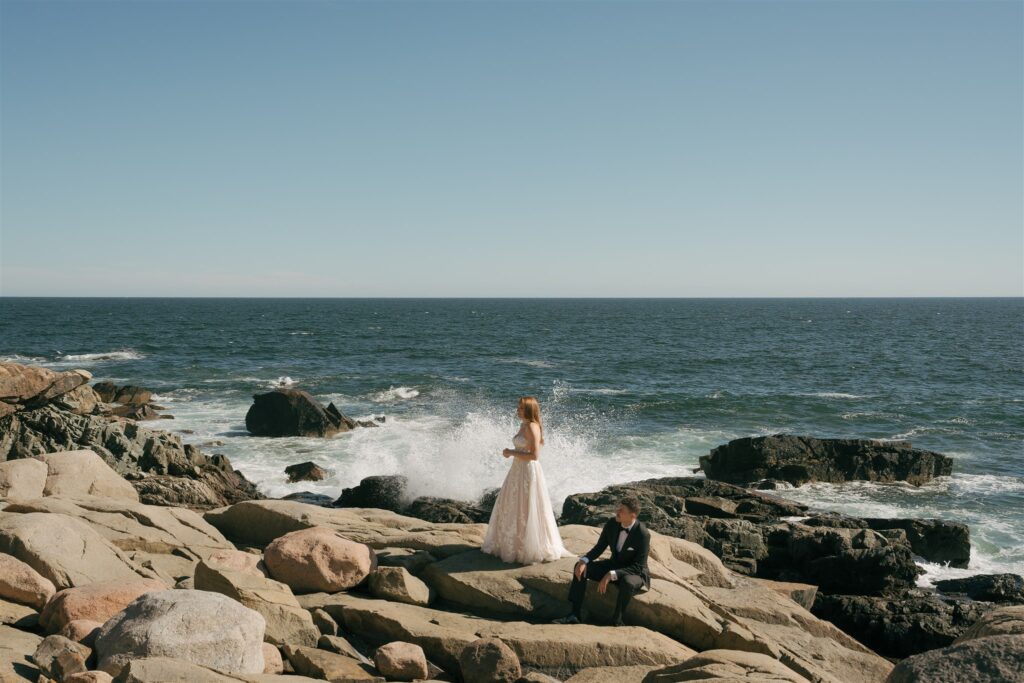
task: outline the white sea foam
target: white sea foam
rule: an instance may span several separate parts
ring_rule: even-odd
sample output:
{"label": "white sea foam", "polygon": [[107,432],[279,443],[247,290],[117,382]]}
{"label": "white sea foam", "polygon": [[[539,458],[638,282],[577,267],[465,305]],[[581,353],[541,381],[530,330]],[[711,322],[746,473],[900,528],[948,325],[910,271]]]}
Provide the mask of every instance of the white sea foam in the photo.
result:
{"label": "white sea foam", "polygon": [[288,376],[280,376],[277,378],[269,381],[266,385],[269,388],[284,388],[296,385],[298,381]]}
{"label": "white sea foam", "polygon": [[821,398],[836,399],[859,399],[866,398],[869,396],[840,392],[831,392],[828,391],[824,392],[813,392],[798,394],[805,396],[812,396]]}
{"label": "white sea foam", "polygon": [[144,358],[144,355],[132,349],[125,349],[116,351],[76,354],[68,354],[62,355],[57,358],[57,362],[89,362],[115,360],[138,360]]}
{"label": "white sea foam", "polygon": [[420,391],[412,387],[400,386],[396,387],[392,385],[386,390],[374,393],[371,400],[378,403],[384,403],[415,398],[420,395]]}
{"label": "white sea foam", "polygon": [[0,356],[0,362],[4,362],[15,363],[24,365],[33,364],[41,364],[45,363],[49,360],[45,357],[33,356],[27,356],[15,353],[10,355]]}

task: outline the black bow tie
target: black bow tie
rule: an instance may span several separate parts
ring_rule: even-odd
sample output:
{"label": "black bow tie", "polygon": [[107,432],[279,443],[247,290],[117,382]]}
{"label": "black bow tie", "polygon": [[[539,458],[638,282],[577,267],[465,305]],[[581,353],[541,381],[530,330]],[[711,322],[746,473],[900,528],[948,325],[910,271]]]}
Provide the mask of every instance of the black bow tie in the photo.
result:
{"label": "black bow tie", "polygon": [[621,531],[629,532],[630,528],[629,527],[621,526],[620,527]]}

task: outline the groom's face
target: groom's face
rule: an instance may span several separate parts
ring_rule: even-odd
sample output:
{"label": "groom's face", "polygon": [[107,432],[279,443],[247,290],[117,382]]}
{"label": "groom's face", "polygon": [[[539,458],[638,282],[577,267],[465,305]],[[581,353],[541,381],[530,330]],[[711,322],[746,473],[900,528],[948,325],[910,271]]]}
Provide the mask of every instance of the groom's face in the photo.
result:
{"label": "groom's face", "polygon": [[620,505],[617,510],[616,514],[616,518],[619,523],[624,526],[629,526],[635,521],[637,516],[625,505]]}

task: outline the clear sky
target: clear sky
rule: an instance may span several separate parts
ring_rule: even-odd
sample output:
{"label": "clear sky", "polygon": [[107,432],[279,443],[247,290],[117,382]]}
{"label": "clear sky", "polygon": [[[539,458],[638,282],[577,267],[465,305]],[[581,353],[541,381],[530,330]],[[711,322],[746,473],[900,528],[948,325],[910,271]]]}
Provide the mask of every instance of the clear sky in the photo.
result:
{"label": "clear sky", "polygon": [[506,2],[32,1],[2,0],[0,295],[257,296],[1024,296],[1024,2],[1008,1]]}

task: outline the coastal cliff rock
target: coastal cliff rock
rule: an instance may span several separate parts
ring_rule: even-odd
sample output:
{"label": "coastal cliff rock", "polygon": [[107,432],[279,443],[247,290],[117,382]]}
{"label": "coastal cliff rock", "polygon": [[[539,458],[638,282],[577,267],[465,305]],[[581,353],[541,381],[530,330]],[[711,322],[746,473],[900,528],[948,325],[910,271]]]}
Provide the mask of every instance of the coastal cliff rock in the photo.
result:
{"label": "coastal cliff rock", "polygon": [[[256,487],[233,468],[225,455],[208,456],[190,444],[183,444],[178,436],[140,426],[134,422],[102,413],[98,407],[86,412],[73,411],[61,400],[74,391],[94,391],[83,384],[92,376],[83,369],[59,373],[44,368],[0,362],[0,407],[0,429],[0,462],[39,457],[58,452],[88,450],[96,454],[108,465],[136,489],[145,503],[210,508],[259,497]],[[143,396],[137,387],[130,387],[129,399],[136,400]],[[76,467],[84,466],[79,458],[71,461]],[[64,478],[72,486],[73,476]],[[0,483],[6,477],[0,472]]]}
{"label": "coastal cliff rock", "polygon": [[281,388],[253,396],[254,402],[247,412],[245,418],[246,429],[254,435],[274,437],[291,436],[307,436],[326,437],[353,429],[359,426],[374,427],[378,426],[374,421],[356,421],[344,415],[331,403],[325,408],[307,392],[302,390]]}
{"label": "coastal cliff rock", "polygon": [[741,485],[754,485],[761,480],[782,480],[796,486],[811,482],[842,482],[856,480],[883,482],[904,481],[914,485],[923,485],[935,477],[951,475],[952,459],[940,453],[914,448],[906,441],[881,441],[861,439],[826,439],[786,434],[771,435],[736,439],[715,448],[708,455],[700,457],[700,465],[708,478]]}

